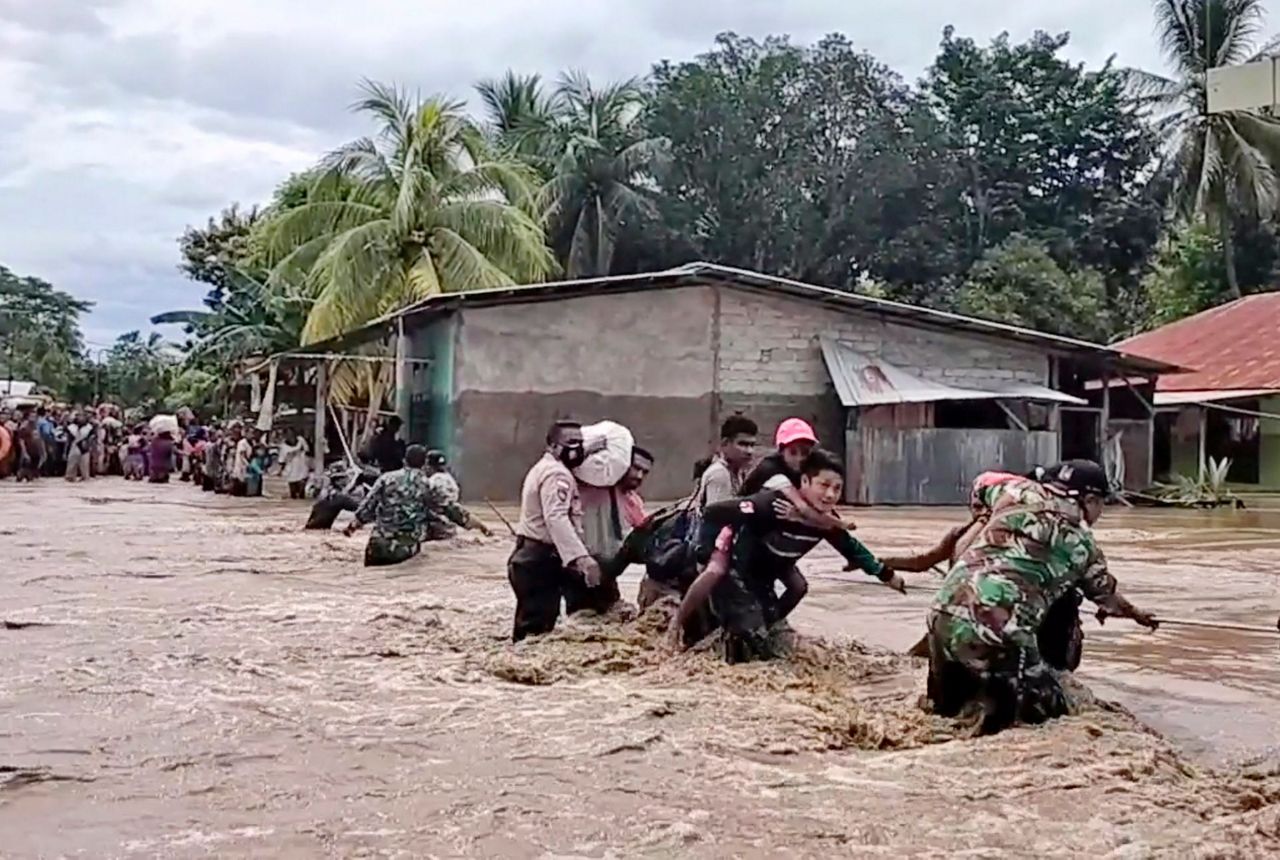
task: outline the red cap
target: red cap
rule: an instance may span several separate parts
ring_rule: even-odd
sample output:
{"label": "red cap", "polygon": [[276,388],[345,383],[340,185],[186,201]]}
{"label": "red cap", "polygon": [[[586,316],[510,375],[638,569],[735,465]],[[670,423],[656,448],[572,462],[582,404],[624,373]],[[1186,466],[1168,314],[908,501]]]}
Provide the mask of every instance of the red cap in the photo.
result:
{"label": "red cap", "polygon": [[778,426],[775,436],[775,446],[781,448],[796,442],[808,442],[816,444],[818,440],[811,426],[804,420],[797,418],[790,418],[785,420]]}

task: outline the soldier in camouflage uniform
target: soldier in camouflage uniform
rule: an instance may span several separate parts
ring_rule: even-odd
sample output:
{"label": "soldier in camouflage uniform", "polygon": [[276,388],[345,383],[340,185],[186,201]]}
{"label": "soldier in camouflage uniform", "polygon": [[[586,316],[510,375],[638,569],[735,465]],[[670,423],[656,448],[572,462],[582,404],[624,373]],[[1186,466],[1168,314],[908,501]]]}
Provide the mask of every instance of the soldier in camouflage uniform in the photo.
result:
{"label": "soldier in camouflage uniform", "polygon": [[1074,587],[1099,607],[1099,619],[1114,614],[1156,629],[1156,618],[1133,607],[1118,591],[1090,527],[1100,516],[1108,489],[1105,473],[1097,463],[1071,460],[1047,471],[1041,480],[1021,478],[974,487],[975,497],[990,513],[985,529],[956,562],[934,601],[929,618],[930,673],[928,694],[935,712],[954,717],[972,702],[982,706],[982,733],[993,733],[1015,722],[1035,723],[1066,714],[1071,706],[1054,670],[1043,660],[1036,637],[1050,606]]}
{"label": "soldier in camouflage uniform", "polygon": [[439,488],[433,486],[423,470],[428,452],[422,446],[415,445],[408,448],[405,455],[406,467],[381,475],[355,513],[355,518],[345,531],[348,536],[367,523],[374,522],[374,529],[366,546],[365,566],[376,566],[397,564],[415,556],[420,550],[424,529],[433,515],[443,517],[465,528],[478,530],[487,536],[492,534],[487,526],[448,498]]}

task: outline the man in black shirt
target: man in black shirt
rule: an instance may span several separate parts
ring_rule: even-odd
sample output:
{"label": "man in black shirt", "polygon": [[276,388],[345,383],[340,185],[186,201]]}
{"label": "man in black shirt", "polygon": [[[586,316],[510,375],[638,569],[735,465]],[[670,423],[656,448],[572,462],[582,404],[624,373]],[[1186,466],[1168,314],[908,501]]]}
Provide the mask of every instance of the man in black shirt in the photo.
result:
{"label": "man in black shirt", "polygon": [[403,423],[398,416],[392,416],[369,442],[366,454],[367,458],[375,463],[384,474],[404,468],[405,443],[397,438]]}
{"label": "man in black shirt", "polygon": [[[861,569],[899,591],[905,590],[902,580],[844,528],[821,528],[810,524],[789,505],[782,490],[766,489],[748,497],[711,504],[704,508],[698,550],[708,565],[689,589],[674,622],[684,645],[710,631],[691,629],[698,611],[708,599],[717,622],[725,628],[725,657],[730,662],[772,658],[778,650],[770,640],[771,627],[786,618],[804,596],[808,588],[802,577],[793,576],[796,562],[825,539],[848,561],[848,570]],[[798,492],[806,504],[829,517],[842,496],[844,468],[837,457],[817,448],[804,460]],[[779,598],[775,590],[779,580],[787,587]]]}

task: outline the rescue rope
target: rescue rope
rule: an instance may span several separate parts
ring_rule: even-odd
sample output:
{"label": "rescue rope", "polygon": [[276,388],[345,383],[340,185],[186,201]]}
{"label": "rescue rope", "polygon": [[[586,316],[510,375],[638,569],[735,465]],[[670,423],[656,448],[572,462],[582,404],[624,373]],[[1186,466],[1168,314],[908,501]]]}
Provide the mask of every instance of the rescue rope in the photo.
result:
{"label": "rescue rope", "polygon": [[1165,625],[1246,632],[1273,635],[1280,634],[1280,626],[1272,627],[1224,622],[1215,622],[1173,617],[1162,617],[1156,614],[1156,619],[1161,626]]}

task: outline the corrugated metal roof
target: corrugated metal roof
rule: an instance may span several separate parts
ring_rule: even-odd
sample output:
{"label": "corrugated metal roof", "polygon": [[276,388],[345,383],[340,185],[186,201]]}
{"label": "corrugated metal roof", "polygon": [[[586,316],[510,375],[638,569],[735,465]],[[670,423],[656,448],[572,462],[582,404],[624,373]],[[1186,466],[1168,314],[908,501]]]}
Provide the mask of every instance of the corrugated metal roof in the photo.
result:
{"label": "corrugated metal roof", "polygon": [[1211,403],[1241,398],[1249,398],[1275,395],[1280,393],[1280,389],[1229,389],[1225,390],[1197,390],[1157,391],[1154,396],[1154,406],[1170,406],[1203,403]]}
{"label": "corrugated metal roof", "polygon": [[1010,382],[1006,384],[988,385],[981,389],[955,386],[923,379],[880,358],[863,353],[850,344],[825,336],[820,339],[823,357],[842,404],[849,407],[945,401],[1006,399],[1057,402],[1085,405],[1088,401],[1033,383]]}
{"label": "corrugated metal roof", "polygon": [[1211,391],[1280,389],[1280,292],[1249,296],[1137,336],[1116,345],[1118,349],[1159,361],[1172,361],[1197,369],[1192,372],[1159,378],[1157,391]]}
{"label": "corrugated metal roof", "polygon": [[1057,354],[1093,358],[1136,373],[1169,373],[1183,370],[1177,364],[1130,355],[1111,347],[998,322],[847,292],[716,264],[697,262],[660,272],[552,282],[432,296],[379,319],[352,333],[304,348],[311,352],[337,349],[390,334],[397,322],[421,315],[443,313],[454,308],[553,300],[578,296],[674,288],[704,284],[714,284],[785,295],[838,308],[902,320],[937,329],[965,331],[1033,345]]}

